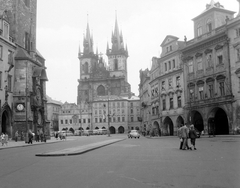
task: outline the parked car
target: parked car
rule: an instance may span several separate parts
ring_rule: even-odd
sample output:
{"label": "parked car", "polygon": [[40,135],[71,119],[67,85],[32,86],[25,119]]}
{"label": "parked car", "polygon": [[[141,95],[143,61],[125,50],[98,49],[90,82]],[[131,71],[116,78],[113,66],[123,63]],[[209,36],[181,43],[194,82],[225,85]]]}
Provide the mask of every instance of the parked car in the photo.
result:
{"label": "parked car", "polygon": [[139,140],[140,136],[140,135],[137,130],[131,130],[128,134],[128,138],[136,138],[134,139],[138,138]]}

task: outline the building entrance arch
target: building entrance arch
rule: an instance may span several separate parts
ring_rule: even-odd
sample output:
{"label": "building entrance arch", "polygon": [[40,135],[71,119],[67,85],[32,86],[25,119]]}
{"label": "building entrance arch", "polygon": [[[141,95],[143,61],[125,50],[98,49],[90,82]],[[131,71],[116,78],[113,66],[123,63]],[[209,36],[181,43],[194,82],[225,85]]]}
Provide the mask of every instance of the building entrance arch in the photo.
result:
{"label": "building entrance arch", "polygon": [[216,107],[210,113],[208,121],[208,129],[210,134],[223,135],[228,135],[229,133],[229,128],[228,117],[226,113],[222,108]]}
{"label": "building entrance arch", "polygon": [[155,135],[161,136],[161,132],[159,124],[156,120],[153,124],[153,130]]}
{"label": "building entrance arch", "polygon": [[177,120],[176,121],[176,126],[179,127],[182,125],[184,125],[184,118],[183,120],[182,116],[178,116]]}
{"label": "building entrance arch", "polygon": [[190,120],[190,124],[193,124],[196,129],[201,132],[202,131],[204,130],[204,125],[202,115],[197,111],[195,110],[191,112]]}
{"label": "building entrance arch", "polygon": [[1,133],[8,134],[9,137],[12,137],[12,133],[11,120],[11,116],[10,109],[7,105],[5,108],[5,109],[2,114],[1,119]]}
{"label": "building entrance arch", "polygon": [[118,129],[118,133],[122,134],[122,132],[123,134],[125,130],[123,126],[120,126]]}
{"label": "building entrance arch", "polygon": [[164,120],[163,123],[163,127],[164,133],[162,134],[167,135],[173,136],[174,132],[174,128],[173,123],[170,117],[167,116]]}
{"label": "building entrance arch", "polygon": [[115,127],[112,126],[109,128],[110,134],[115,134],[116,132],[116,131]]}

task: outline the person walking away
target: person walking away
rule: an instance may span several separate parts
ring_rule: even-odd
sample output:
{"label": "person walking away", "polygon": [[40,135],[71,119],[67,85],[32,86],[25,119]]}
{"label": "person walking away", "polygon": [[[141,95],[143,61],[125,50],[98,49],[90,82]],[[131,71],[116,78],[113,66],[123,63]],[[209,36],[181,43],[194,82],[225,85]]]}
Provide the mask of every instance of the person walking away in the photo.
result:
{"label": "person walking away", "polygon": [[19,141],[18,140],[18,131],[16,131],[15,134],[15,142]]}
{"label": "person walking away", "polygon": [[181,129],[181,134],[183,141],[182,151],[183,149],[184,151],[187,147],[188,150],[187,142],[188,134],[188,129],[185,123],[184,125]]}
{"label": "person walking away", "polygon": [[181,132],[182,125],[180,125],[177,132],[178,136],[180,140],[180,149],[179,147],[180,151],[183,147],[183,140]]}
{"label": "person walking away", "polygon": [[191,141],[191,145],[193,145],[189,148],[192,150],[192,146],[195,151],[196,149],[195,144],[196,142],[197,134],[194,128],[194,125],[191,125],[190,128],[189,133],[189,137]]}
{"label": "person walking away", "polygon": [[30,144],[31,143],[32,145],[33,135],[32,133],[29,129],[28,135],[29,139],[28,144]]}

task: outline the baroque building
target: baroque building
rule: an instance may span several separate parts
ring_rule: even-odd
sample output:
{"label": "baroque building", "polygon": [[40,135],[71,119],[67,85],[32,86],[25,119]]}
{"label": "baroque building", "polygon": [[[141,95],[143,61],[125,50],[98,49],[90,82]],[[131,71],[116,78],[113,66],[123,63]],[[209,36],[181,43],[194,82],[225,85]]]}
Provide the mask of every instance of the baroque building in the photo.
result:
{"label": "baroque building", "polygon": [[159,59],[159,75],[158,79],[159,83],[159,99],[160,97],[159,103],[161,104],[160,113],[160,117],[161,129],[162,135],[176,135],[178,127],[182,124],[184,124],[184,116],[183,109],[185,101],[184,98],[184,81],[183,71],[180,58],[181,56],[181,50],[184,46],[184,41],[178,41],[177,37],[170,35],[166,36],[161,45],[162,49],[161,55]]}
{"label": "baroque building", "polygon": [[[232,130],[229,131],[235,134],[239,133],[240,127],[240,76],[240,10],[239,10],[238,14],[234,19],[228,20],[227,21],[227,26],[228,42],[227,44],[229,48],[230,61],[231,79],[231,87],[234,98],[232,105],[233,110],[232,117]],[[239,9],[240,9],[240,1],[238,0],[239,4]]]}
{"label": "baroque building", "polygon": [[[140,114],[139,105],[135,105],[135,103],[139,103],[139,99],[132,94],[130,85],[128,82],[128,74],[127,65],[128,51],[127,46],[124,46],[123,36],[118,27],[117,18],[115,21],[115,27],[111,39],[112,45],[110,49],[108,42],[107,44],[106,55],[108,59],[108,64],[103,60],[102,54],[94,53],[93,46],[93,37],[90,32],[89,26],[88,22],[86,32],[83,41],[83,52],[79,49],[78,57],[80,61],[80,76],[78,88],[77,105],[79,105],[79,122],[83,120],[81,117],[82,111],[87,109],[88,118],[90,122],[88,128],[91,130],[101,128],[106,128],[108,127],[111,133],[123,133],[130,129],[135,129],[135,127],[139,127],[138,114]],[[81,108],[86,104],[88,108]]]}
{"label": "baroque building", "polygon": [[9,37],[16,46],[15,52],[13,55],[14,76],[12,78],[12,90],[8,96],[12,96],[13,103],[11,107],[12,112],[9,109],[7,114],[5,113],[1,120],[1,126],[2,130],[7,130],[7,134],[11,136],[17,131],[25,133],[30,129],[36,134],[37,130],[44,132],[49,135],[49,130],[47,118],[46,103],[46,85],[47,77],[46,73],[45,60],[41,54],[36,50],[36,30],[37,8],[37,0],[2,0],[0,6],[0,12],[4,11],[7,15],[10,27],[7,29],[11,37]]}
{"label": "baroque building", "polygon": [[234,112],[233,105],[236,96],[233,95],[233,86],[230,59],[233,58],[229,52],[229,39],[227,31],[228,21],[233,19],[234,12],[226,9],[218,2],[216,3],[212,0],[209,5],[207,3],[205,11],[193,19],[194,23],[194,39],[186,41],[184,50],[182,48],[182,58],[184,66],[184,71],[185,75],[184,80],[185,97],[186,101],[185,106],[185,120],[189,123],[193,123],[196,128],[200,131],[203,131],[210,134],[214,131],[217,134],[227,134],[232,133],[234,120],[233,117]]}
{"label": "baroque building", "polygon": [[140,117],[141,127],[140,129],[145,132],[149,131],[151,128],[151,109],[150,96],[151,90],[149,82],[150,82],[150,71],[147,69],[143,70],[140,70],[140,80],[139,89],[140,107]]}

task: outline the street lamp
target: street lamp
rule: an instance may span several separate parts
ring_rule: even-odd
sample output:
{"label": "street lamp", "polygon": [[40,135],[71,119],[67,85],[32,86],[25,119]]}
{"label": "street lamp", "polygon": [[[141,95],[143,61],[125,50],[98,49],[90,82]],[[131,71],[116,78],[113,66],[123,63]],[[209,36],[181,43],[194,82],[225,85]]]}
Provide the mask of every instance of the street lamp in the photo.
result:
{"label": "street lamp", "polygon": [[108,115],[107,113],[108,119],[108,137],[110,137],[110,119],[109,106],[109,87],[107,87],[108,97]]}

